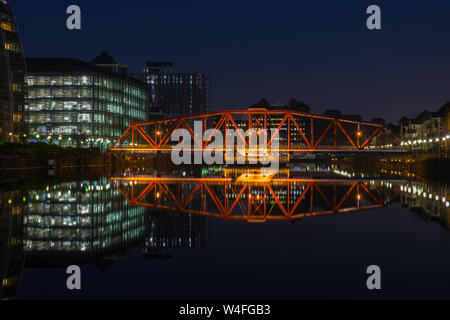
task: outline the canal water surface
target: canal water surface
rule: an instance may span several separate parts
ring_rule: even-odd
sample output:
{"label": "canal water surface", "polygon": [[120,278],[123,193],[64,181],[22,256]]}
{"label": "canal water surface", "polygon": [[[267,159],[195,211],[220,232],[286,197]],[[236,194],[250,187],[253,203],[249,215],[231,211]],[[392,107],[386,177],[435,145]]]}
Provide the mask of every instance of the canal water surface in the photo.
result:
{"label": "canal water surface", "polygon": [[[132,169],[111,176],[94,176],[70,178],[27,179],[27,183],[6,185],[1,190],[1,236],[0,275],[2,279],[0,294],[3,298],[33,299],[331,299],[450,298],[450,216],[448,186],[444,183],[409,179],[397,176],[383,177],[332,169],[324,165],[303,165],[282,169],[275,177],[252,169],[214,168],[182,168],[173,172],[143,171]],[[67,275],[66,270],[69,265],[79,265],[82,271],[82,291],[69,291],[66,285]],[[380,265],[382,291],[367,290],[367,266]]]}

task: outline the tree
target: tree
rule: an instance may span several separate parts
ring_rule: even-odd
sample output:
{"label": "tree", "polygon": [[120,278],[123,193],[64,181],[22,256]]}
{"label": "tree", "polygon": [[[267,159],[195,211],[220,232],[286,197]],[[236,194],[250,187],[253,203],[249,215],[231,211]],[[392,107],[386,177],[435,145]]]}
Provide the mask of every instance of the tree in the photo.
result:
{"label": "tree", "polygon": [[406,117],[402,117],[398,122],[400,124],[405,126],[409,124],[410,120],[410,119]]}
{"label": "tree", "polygon": [[381,124],[385,124],[387,122],[382,118],[375,118],[370,122]]}
{"label": "tree", "polygon": [[262,99],[257,103],[252,105],[251,104],[251,108],[266,108],[270,107],[270,105],[268,101],[264,98]]}
{"label": "tree", "polygon": [[296,100],[295,98],[294,98],[290,100],[289,105],[289,109],[307,113],[310,113],[311,109],[305,102]]}
{"label": "tree", "polygon": [[325,116],[336,117],[341,117],[342,115],[341,111],[337,109],[328,109],[330,110],[326,110],[324,113]]}

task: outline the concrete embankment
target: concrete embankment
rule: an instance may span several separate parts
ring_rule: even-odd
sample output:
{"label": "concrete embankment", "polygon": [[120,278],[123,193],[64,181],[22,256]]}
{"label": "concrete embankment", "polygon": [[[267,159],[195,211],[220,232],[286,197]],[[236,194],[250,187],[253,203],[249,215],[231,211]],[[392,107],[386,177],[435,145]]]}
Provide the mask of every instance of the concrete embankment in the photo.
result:
{"label": "concrete embankment", "polygon": [[62,154],[58,153],[50,154],[26,154],[16,153],[14,154],[4,154],[0,155],[0,170],[13,170],[36,169],[50,169],[59,168],[82,167],[86,167],[107,166],[107,158],[105,154],[75,154],[77,153],[69,154]]}
{"label": "concrete embankment", "polygon": [[69,173],[76,176],[80,170],[91,169],[102,173],[106,173],[109,166],[108,161],[109,159],[106,154],[94,149],[66,149],[51,145],[43,144],[4,144],[0,146],[0,182],[17,181],[18,178],[24,178],[35,175],[48,176],[57,176]]}

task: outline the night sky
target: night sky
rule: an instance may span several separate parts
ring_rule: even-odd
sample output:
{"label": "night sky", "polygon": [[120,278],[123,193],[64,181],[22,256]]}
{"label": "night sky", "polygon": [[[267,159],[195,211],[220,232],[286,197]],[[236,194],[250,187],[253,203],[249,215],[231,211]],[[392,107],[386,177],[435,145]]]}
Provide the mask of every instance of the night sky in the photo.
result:
{"label": "night sky", "polygon": [[[212,77],[213,109],[217,110],[249,105],[265,97],[271,101],[289,101],[293,96],[308,103],[314,113],[322,113],[325,109],[338,108],[348,114],[361,114],[367,121],[379,116],[389,121],[397,121],[404,115],[413,117],[426,108],[433,112],[450,99],[449,77],[450,73],[450,4],[449,0],[419,1],[370,1],[278,0],[268,1],[166,0],[162,1],[142,0],[113,1],[99,0],[14,0],[13,4],[20,29],[26,55],[30,57],[71,57],[90,61],[104,48],[120,63],[127,64],[136,72],[149,60],[175,61],[178,71],[203,71]],[[82,31],[69,31],[66,27],[66,8],[73,3],[82,8]],[[366,8],[373,3],[382,8],[382,31],[371,31],[366,28]]]}

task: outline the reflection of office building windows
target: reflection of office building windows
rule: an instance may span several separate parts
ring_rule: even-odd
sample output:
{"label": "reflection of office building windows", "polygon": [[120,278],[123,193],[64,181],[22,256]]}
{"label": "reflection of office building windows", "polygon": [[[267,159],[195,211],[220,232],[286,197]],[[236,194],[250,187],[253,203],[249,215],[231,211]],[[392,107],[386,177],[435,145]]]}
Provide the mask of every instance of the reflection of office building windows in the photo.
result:
{"label": "reflection of office building windows", "polygon": [[28,121],[31,138],[40,137],[50,137],[50,141],[61,146],[84,147],[97,147],[104,150],[118,139],[131,123],[147,120],[148,85],[123,73],[114,72],[109,68],[68,58],[32,58],[27,60],[29,72],[27,78],[28,90],[27,101]]}
{"label": "reflection of office building windows", "polygon": [[112,187],[106,179],[98,181],[87,181],[64,183],[29,192],[28,214],[25,223],[25,249],[31,260],[43,259],[48,261],[49,256],[53,259],[69,257],[74,260],[81,259],[86,259],[111,253],[125,249],[143,239],[145,235],[145,208],[132,207],[116,189]]}
{"label": "reflection of office building windows", "polygon": [[23,191],[10,191],[0,193],[0,300],[5,299],[13,299],[16,297],[20,282],[20,279],[24,256],[23,247],[23,218],[25,214],[26,206],[26,197]]}
{"label": "reflection of office building windows", "polygon": [[25,71],[25,65],[20,38],[17,30],[16,23],[9,1],[0,2],[0,142],[15,142],[21,140],[26,132],[26,128],[23,115],[24,109],[24,90],[23,86]]}
{"label": "reflection of office building windows", "polygon": [[164,212],[153,212],[147,217],[148,233],[145,246],[145,252],[150,256],[156,257],[162,254],[167,254],[169,249],[203,248],[208,243],[208,220],[204,217],[182,213]]}

